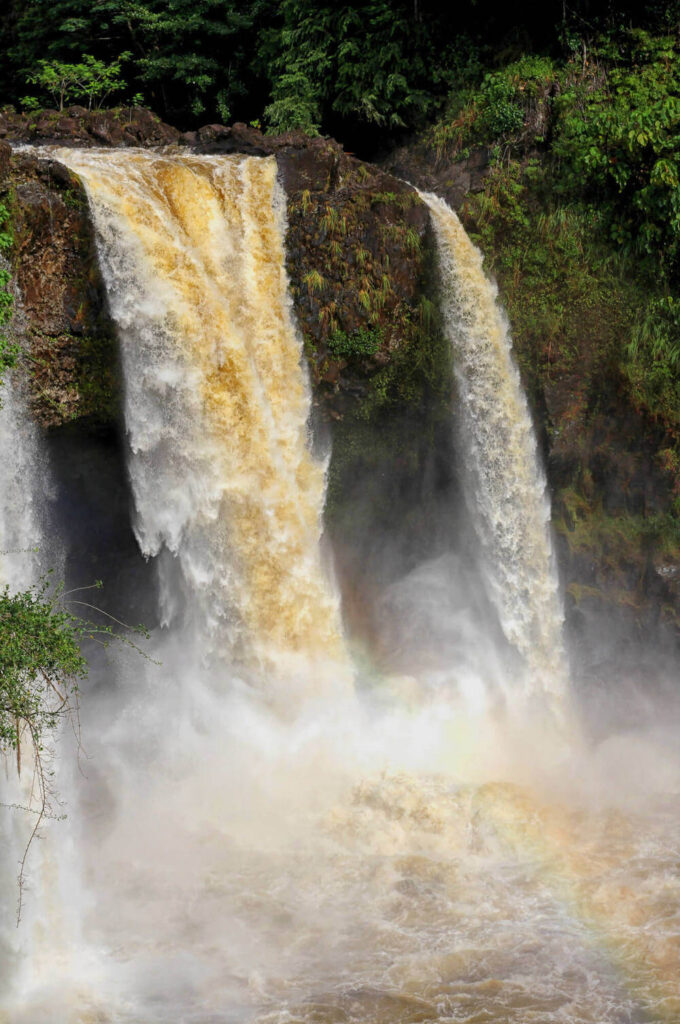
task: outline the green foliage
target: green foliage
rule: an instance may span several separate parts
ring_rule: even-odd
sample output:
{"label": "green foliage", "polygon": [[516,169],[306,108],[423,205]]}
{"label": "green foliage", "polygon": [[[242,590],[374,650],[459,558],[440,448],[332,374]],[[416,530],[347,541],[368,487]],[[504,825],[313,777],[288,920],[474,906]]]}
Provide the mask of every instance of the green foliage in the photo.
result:
{"label": "green foliage", "polygon": [[[234,76],[234,64],[243,57],[230,46],[231,38],[251,26],[255,4],[238,4],[228,0],[176,0],[171,4],[158,0],[131,0],[123,3],[108,0],[105,4],[114,25],[127,30],[137,53],[138,81],[153,91],[164,92],[178,86],[187,92],[186,103],[194,116],[200,116],[210,104],[226,122],[229,118],[233,98],[243,87]],[[230,56],[224,61],[224,47]]]}
{"label": "green foliage", "polygon": [[584,389],[573,397],[573,416],[577,416],[608,400],[604,389],[590,394],[590,381],[601,376],[616,388],[626,358],[625,345],[631,334],[637,309],[645,291],[629,265],[618,266],[603,234],[601,212],[585,204],[556,201],[547,176],[531,163],[523,167],[517,160],[493,167],[484,191],[470,198],[466,209],[468,227],[488,258],[490,268],[500,281],[504,304],[512,324],[515,347],[533,398],[541,394],[552,380],[577,369]]}
{"label": "green foliage", "polygon": [[[0,18],[6,58],[0,70],[0,86],[6,101],[19,102],[18,84],[34,73],[39,61],[69,67],[81,61],[84,52],[107,68],[126,51],[134,55],[126,69],[132,92],[167,119],[193,128],[197,119],[266,121],[271,131],[297,127],[309,132],[354,133],[359,125],[371,127],[362,137],[384,142],[401,130],[417,127],[439,112],[452,91],[457,97],[447,127],[455,132],[454,120],[473,97],[464,90],[482,85],[476,97],[479,107],[473,119],[478,137],[521,131],[520,117],[545,72],[545,54],[567,53],[580,60],[591,50],[591,37],[604,28],[613,39],[620,24],[635,22],[652,31],[676,31],[677,11],[671,3],[631,6],[632,0],[613,5],[602,0],[572,0],[559,24],[549,4],[539,11],[526,6],[500,13],[488,0],[465,5],[439,5],[423,0],[360,0],[350,5],[319,0],[6,0]],[[57,100],[65,101],[60,87],[56,89]]]}
{"label": "green foliage", "polygon": [[644,351],[652,359],[661,361],[674,370],[680,370],[680,300],[669,294],[652,299],[640,322],[636,325],[628,351],[633,360],[640,357]]}
{"label": "green foliage", "polygon": [[[87,674],[87,663],[81,649],[83,642],[94,641],[107,648],[113,640],[119,640],[138,650],[137,645],[123,633],[115,633],[112,626],[87,620],[69,610],[68,602],[100,612],[94,605],[72,596],[80,591],[65,593],[62,585],[53,587],[49,573],[37,584],[19,593],[11,593],[7,585],[0,593],[0,752],[19,748],[23,731],[27,733],[39,758],[45,733],[55,728],[63,718],[73,715],[77,707],[76,698],[79,683]],[[130,630],[148,639],[149,634],[143,626]],[[97,581],[92,587],[100,590],[102,581]]]}
{"label": "green foliage", "polygon": [[483,138],[493,139],[501,135],[516,133],[523,126],[524,118],[523,110],[518,101],[517,89],[511,78],[503,73],[485,75],[479,94],[479,115],[477,124]]}
{"label": "green foliage", "polygon": [[[65,720],[71,722],[78,735],[78,701],[79,683],[87,676],[88,666],[82,651],[82,644],[96,642],[107,648],[113,640],[120,640],[147,657],[125,633],[114,633],[112,627],[89,621],[73,613],[67,606],[67,602],[100,612],[96,607],[72,595],[82,591],[64,592],[63,586],[52,586],[49,574],[23,592],[11,593],[8,585],[0,591],[0,754],[14,753],[18,773],[22,771],[22,751],[27,748],[32,762],[33,776],[31,795],[28,806],[11,805],[34,816],[32,828],[19,865],[17,923],[21,917],[25,865],[30,847],[45,817],[53,816],[51,787],[44,747],[46,736]],[[149,633],[140,625],[131,631],[148,638]],[[92,585],[97,589],[102,588],[101,580]],[[127,631],[131,628],[118,623]]]}
{"label": "green foliage", "polygon": [[337,358],[352,359],[370,357],[380,350],[383,340],[382,331],[377,328],[360,327],[350,333],[337,329],[328,336],[327,345],[329,352]]}
{"label": "green foliage", "polygon": [[314,293],[323,291],[326,283],[324,278],[319,271],[313,268],[303,276],[303,281],[307,286],[310,296]]}
{"label": "green foliage", "polygon": [[328,5],[309,0],[282,0],[277,4],[280,27],[261,36],[258,58],[270,77],[272,101],[265,110],[265,117],[272,132],[296,127],[313,134],[330,118],[350,119],[385,129],[397,129],[422,123],[425,117],[436,109],[468,56],[469,41],[463,36],[442,46],[436,35],[435,20],[426,23],[414,17],[411,5],[389,4],[382,0],[367,0],[359,5]]}
{"label": "green foliage", "polygon": [[15,365],[18,355],[18,349],[15,343],[11,342],[3,329],[12,318],[13,308],[13,296],[8,287],[11,278],[10,271],[0,267],[0,385],[2,385],[4,372]]}
{"label": "green foliage", "polygon": [[[110,95],[125,88],[125,83],[121,77],[121,63],[131,58],[131,53],[125,52],[109,65],[88,54],[83,55],[79,63],[71,64],[56,60],[50,61],[43,59],[39,60],[35,69],[26,75],[26,81],[30,84],[36,85],[52,96],[60,111],[70,99],[86,98],[90,110],[93,104],[98,109]],[[27,109],[33,105],[28,97],[23,100]]]}
{"label": "green foliage", "polygon": [[35,747],[40,750],[44,733],[56,726],[60,719],[72,711],[78,682],[87,673],[87,664],[80,650],[80,640],[95,629],[64,610],[61,603],[61,593],[50,593],[49,582],[45,579],[37,586],[19,594],[10,594],[8,586],[0,594],[0,750],[17,749],[23,729],[27,731]]}
{"label": "green foliage", "polygon": [[266,106],[263,115],[268,125],[268,133],[279,133],[291,130],[300,130],[311,136],[319,134],[321,115],[318,90],[305,72],[295,65],[290,65],[273,84],[272,93],[272,102]]}
{"label": "green foliage", "polygon": [[22,111],[29,112],[40,110],[42,105],[39,99],[34,96],[24,96],[19,100]]}
{"label": "green foliage", "polygon": [[[100,104],[113,89],[125,89],[123,81],[107,82],[108,70],[130,56],[126,76],[133,86],[135,106],[145,102],[168,118],[197,118],[208,112],[226,121],[231,118],[234,100],[249,93],[253,77],[249,69],[254,63],[255,38],[250,34],[256,19],[268,22],[274,0],[252,0],[244,3],[229,0],[92,0],[16,0],[14,15],[8,35],[8,72],[5,95],[12,82],[43,73],[40,61],[55,71],[42,84],[52,90],[59,105],[67,101],[67,96],[90,95],[90,89],[78,93],[77,84],[83,74],[74,75],[73,68],[83,64],[93,86],[92,101]],[[80,57],[84,50],[92,56]]]}
{"label": "green foliage", "polygon": [[[519,339],[520,359],[531,351],[534,367],[524,367],[536,384],[555,369],[556,352],[562,370],[580,360],[609,360],[635,404],[678,436],[680,432],[680,47],[677,32],[660,34],[614,24],[588,38],[571,23],[567,58],[561,62],[528,55],[485,75],[478,89],[454,92],[447,115],[429,137],[437,152],[464,153],[475,144],[491,147],[492,170],[484,190],[469,202],[475,230],[484,251],[493,255],[495,271],[508,276],[508,309]],[[587,349],[568,325],[574,322],[594,342]],[[538,142],[545,148],[541,165],[526,159]],[[612,329],[592,321],[608,316]]]}
{"label": "green foliage", "polygon": [[596,558],[617,585],[620,602],[631,601],[630,589],[626,579],[626,570],[633,564],[642,574],[648,552],[653,550],[659,560],[675,558],[680,544],[680,518],[670,513],[654,513],[642,516],[625,512],[615,515],[605,512],[599,500],[590,504],[574,491],[569,490],[562,493],[561,498],[569,509],[569,529],[563,519],[558,520],[557,529],[565,538],[572,552]]}
{"label": "green foliage", "polygon": [[0,253],[5,255],[11,250],[13,243],[13,234],[10,223],[10,210],[5,202],[0,202]]}
{"label": "green foliage", "polygon": [[555,68],[550,58],[529,55],[484,75],[478,88],[471,89],[465,82],[449,97],[447,115],[432,129],[432,138],[437,150],[452,149],[456,151],[465,150],[473,145],[494,143],[501,138],[507,141],[521,133],[532,109],[549,91],[555,79]]}
{"label": "green foliage", "polygon": [[680,62],[676,37],[654,37],[640,30],[630,30],[616,43],[604,41],[600,57],[611,64],[604,73],[596,68],[580,71],[568,65],[565,87],[557,103],[556,134],[552,149],[559,169],[559,187],[566,192],[590,192],[608,211],[608,228],[614,241],[638,252],[674,274],[680,253],[678,240],[680,228]]}
{"label": "green foliage", "polygon": [[627,348],[628,360],[625,367],[636,405],[646,408],[654,417],[658,417],[680,440],[680,300],[671,294],[652,297],[633,329],[631,340]]}

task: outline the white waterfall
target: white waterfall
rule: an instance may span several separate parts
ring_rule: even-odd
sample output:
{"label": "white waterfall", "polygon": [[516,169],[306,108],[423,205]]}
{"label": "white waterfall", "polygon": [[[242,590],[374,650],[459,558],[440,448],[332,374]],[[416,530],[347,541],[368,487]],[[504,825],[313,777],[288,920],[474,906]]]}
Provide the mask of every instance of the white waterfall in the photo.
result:
{"label": "white waterfall", "polygon": [[421,194],[431,211],[437,241],[440,265],[441,300],[446,330],[453,347],[468,503],[483,552],[487,582],[506,637],[522,657],[526,669],[523,678],[508,680],[508,696],[518,689],[529,696],[565,697],[569,672],[562,640],[563,615],[549,529],[550,507],[527,402],[511,352],[511,339],[506,319],[497,302],[497,288],[484,272],[481,253],[474,247],[454,211],[435,194]]}
{"label": "white waterfall", "polygon": [[[39,582],[42,573],[55,567],[56,553],[46,551],[46,533],[43,521],[45,492],[49,487],[49,476],[36,427],[30,416],[19,369],[6,373],[4,386],[0,390],[0,588],[8,587],[10,594],[25,591]],[[32,957],[28,950],[34,945],[37,913],[35,903],[24,899],[22,913],[24,919],[21,933],[16,927],[18,910],[20,865],[28,844],[40,804],[40,797],[32,764],[30,739],[22,737],[23,771],[20,778],[16,769],[20,762],[13,751],[8,751],[0,760],[1,787],[0,792],[0,958],[0,990],[18,986]],[[41,857],[37,842],[33,847],[33,867],[40,871]],[[49,748],[45,753],[45,761],[49,761]]]}

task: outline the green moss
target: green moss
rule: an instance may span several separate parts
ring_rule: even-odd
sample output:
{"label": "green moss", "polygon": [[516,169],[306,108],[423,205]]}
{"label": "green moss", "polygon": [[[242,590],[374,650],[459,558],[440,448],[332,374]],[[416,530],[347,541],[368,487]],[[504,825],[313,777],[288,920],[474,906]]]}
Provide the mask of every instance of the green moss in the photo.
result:
{"label": "green moss", "polygon": [[29,350],[25,355],[35,410],[40,422],[47,426],[56,426],[83,418],[99,423],[112,423],[118,419],[120,392],[116,344],[109,325],[101,324],[100,329],[86,335],[63,334],[53,338],[32,331]]}
{"label": "green moss", "polygon": [[353,359],[372,356],[379,350],[383,342],[381,329],[361,327],[349,333],[341,330],[335,330],[328,336],[327,345],[329,352],[335,357],[347,359]]}
{"label": "green moss", "polygon": [[[439,445],[438,430],[448,434],[451,390],[450,349],[441,330],[435,298],[434,239],[424,232],[427,218],[418,210],[421,201],[413,190],[386,191],[380,174],[381,189],[373,191],[369,184],[380,172],[358,163],[343,172],[342,189],[332,194],[304,190],[289,203],[288,267],[296,308],[322,409],[332,424],[333,440],[325,516],[339,550],[360,552],[372,534],[404,536],[405,516],[414,515],[419,521],[413,528],[414,536],[422,534],[420,518],[425,514],[414,493],[406,503],[402,498],[416,482]],[[320,277],[324,288],[315,287]]]}
{"label": "green moss", "polygon": [[82,210],[87,207],[87,202],[85,194],[81,185],[77,180],[73,174],[74,182],[74,188],[64,189],[60,194],[62,199],[68,208],[78,210]]}
{"label": "green moss", "polygon": [[362,503],[365,515],[375,529],[379,523],[387,524],[395,514],[386,480],[413,477],[421,467],[425,453],[434,451],[438,432],[448,429],[451,413],[452,370],[450,345],[445,338],[435,300],[434,250],[431,238],[421,265],[420,296],[416,308],[401,303],[392,312],[391,326],[399,341],[387,365],[368,379],[364,395],[334,428],[332,461],[330,465],[326,511],[327,523],[346,535],[358,535],[366,525],[356,516],[356,503],[349,498],[356,478],[370,481],[371,497]]}
{"label": "green moss", "polygon": [[486,256],[486,265],[499,281],[502,298],[512,326],[515,350],[534,403],[551,383],[577,370],[582,401],[590,412],[607,399],[612,388],[628,387],[630,361],[629,346],[639,314],[648,297],[648,285],[635,274],[635,268],[602,239],[600,216],[594,207],[556,202],[549,178],[538,165],[513,163],[493,168],[483,192],[468,199],[463,213],[467,226]]}
{"label": "green moss", "polygon": [[102,422],[115,422],[118,418],[120,394],[117,348],[116,341],[108,329],[79,339],[77,385],[80,397],[78,416],[87,416]]}

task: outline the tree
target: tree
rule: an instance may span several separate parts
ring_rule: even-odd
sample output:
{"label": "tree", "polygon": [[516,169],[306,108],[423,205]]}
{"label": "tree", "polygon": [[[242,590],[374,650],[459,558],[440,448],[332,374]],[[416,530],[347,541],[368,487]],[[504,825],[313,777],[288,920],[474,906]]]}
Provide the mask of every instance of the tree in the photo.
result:
{"label": "tree", "polygon": [[50,814],[49,774],[45,765],[43,741],[45,733],[55,729],[62,719],[77,719],[77,684],[87,674],[87,664],[80,650],[80,640],[84,633],[84,624],[60,606],[61,593],[50,595],[47,580],[43,580],[39,585],[12,595],[7,586],[0,593],[0,753],[15,753],[17,774],[22,772],[22,749],[30,750],[33,770],[32,796],[28,806],[17,808],[35,816],[20,864],[18,882],[17,922],[21,916],[25,865],[30,847],[45,817]]}
{"label": "tree", "polygon": [[[78,732],[78,700],[79,684],[88,674],[88,664],[82,652],[83,642],[96,642],[106,647],[114,640],[122,641],[147,657],[125,633],[114,633],[111,626],[96,624],[75,614],[67,608],[66,599],[99,612],[97,608],[64,592],[63,586],[53,587],[48,573],[38,584],[18,593],[11,593],[7,585],[0,593],[0,754],[14,755],[18,775],[22,772],[24,751],[28,751],[33,775],[32,791],[34,795],[28,807],[18,807],[34,815],[34,822],[20,863],[18,919],[21,915],[24,869],[31,844],[45,818],[51,815],[53,795],[45,760],[45,737],[65,722],[70,722]],[[148,638],[147,630],[140,625],[132,631]],[[94,586],[101,587],[99,580]]]}
{"label": "tree", "polygon": [[353,5],[326,5],[313,0],[280,0],[279,11],[282,21],[280,28],[262,35],[259,45],[260,64],[268,69],[272,84],[272,102],[264,112],[272,130],[300,127],[313,131],[323,119],[326,123],[335,116],[389,129],[413,127],[434,109],[451,84],[455,62],[452,47],[440,38],[436,46],[438,19],[423,20],[420,9],[416,19],[412,3],[391,4],[383,0],[369,0]]}
{"label": "tree", "polygon": [[37,68],[26,76],[26,81],[30,84],[36,85],[43,89],[52,96],[60,111],[63,110],[65,101],[72,97],[78,82],[78,66],[74,64],[69,64],[59,61],[48,61],[43,59],[38,61]]}
{"label": "tree", "polygon": [[131,57],[130,52],[125,52],[109,65],[89,54],[83,55],[79,63],[71,64],[56,60],[50,61],[43,59],[39,60],[35,69],[25,77],[27,82],[38,86],[48,92],[58,104],[58,109],[62,111],[67,100],[73,98],[86,98],[88,102],[88,109],[92,109],[93,100],[98,109],[111,93],[124,89],[126,84],[121,77],[121,63]]}
{"label": "tree", "polygon": [[273,85],[272,94],[272,102],[264,109],[264,117],[272,134],[292,130],[300,130],[310,135],[318,135],[321,118],[320,98],[316,87],[302,68],[295,62],[283,72]]}
{"label": "tree", "polygon": [[80,621],[62,607],[60,591],[50,594],[48,580],[44,579],[40,584],[23,592],[11,594],[7,585],[0,593],[0,751],[15,750],[17,757],[17,769],[21,772],[21,752],[22,736],[30,738],[35,755],[39,760],[44,732],[55,728],[59,721],[73,713],[77,682],[87,674],[87,664],[80,650],[80,641],[88,632],[89,624]]}
{"label": "tree", "polygon": [[131,52],[125,51],[109,65],[87,54],[83,56],[79,69],[78,87],[80,91],[79,95],[87,97],[88,101],[88,109],[92,109],[93,101],[97,109],[101,108],[104,101],[113,93],[121,91],[127,86],[121,76],[121,64],[131,58]]}

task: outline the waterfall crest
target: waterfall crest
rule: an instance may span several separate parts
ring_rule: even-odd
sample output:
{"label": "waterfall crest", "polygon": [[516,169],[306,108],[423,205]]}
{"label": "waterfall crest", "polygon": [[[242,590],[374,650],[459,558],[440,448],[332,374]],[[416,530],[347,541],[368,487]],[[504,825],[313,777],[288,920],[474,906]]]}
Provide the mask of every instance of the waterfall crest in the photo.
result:
{"label": "waterfall crest", "polygon": [[511,353],[511,340],[507,322],[496,300],[498,290],[484,273],[481,252],[473,245],[454,211],[437,195],[420,193],[431,212],[439,251],[442,308],[446,330],[454,350],[454,368],[460,401],[461,438],[466,462],[466,496],[484,555],[487,584],[508,641],[518,650],[527,667],[523,686],[528,697],[547,693],[560,698],[566,691],[568,673],[562,639],[563,618],[549,530],[550,509],[526,398]]}
{"label": "waterfall crest", "polygon": [[284,257],[285,200],[277,182],[275,159],[162,154],[136,150],[57,150],[52,153],[81,177],[89,197],[111,312],[119,331],[125,382],[125,422],[131,450],[129,466],[136,509],[136,534],[145,556],[164,555],[163,615],[166,624],[181,612],[194,623],[204,654],[279,665],[287,657],[341,658],[342,643],[338,603],[325,575],[320,550],[325,468],[308,450],[310,395],[292,315]]}

